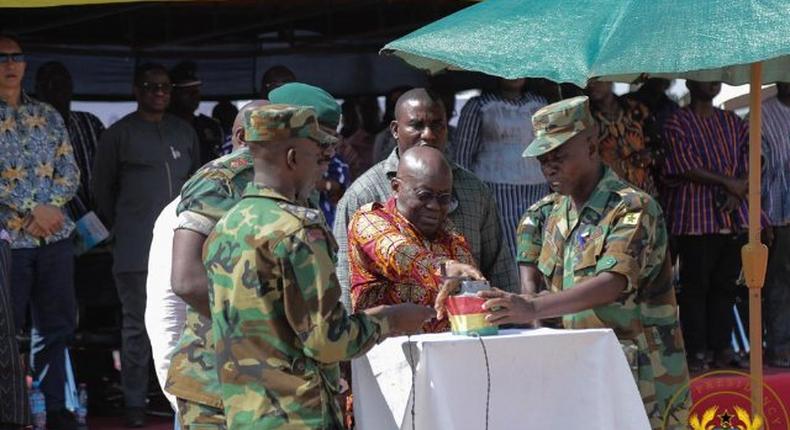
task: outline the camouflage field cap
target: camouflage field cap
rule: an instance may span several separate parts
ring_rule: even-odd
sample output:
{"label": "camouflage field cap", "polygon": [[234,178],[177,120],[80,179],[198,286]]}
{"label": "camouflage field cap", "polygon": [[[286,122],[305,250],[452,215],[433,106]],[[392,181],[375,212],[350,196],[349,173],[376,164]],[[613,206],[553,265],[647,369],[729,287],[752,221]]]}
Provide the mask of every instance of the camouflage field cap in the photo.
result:
{"label": "camouflage field cap", "polygon": [[318,124],[315,110],[309,107],[280,104],[268,104],[246,111],[244,119],[244,140],[248,142],[263,143],[294,138],[307,138],[313,140],[323,147],[327,147],[336,143],[337,138],[321,130]]}
{"label": "camouflage field cap", "polygon": [[528,146],[521,156],[525,157],[536,157],[552,151],[582,131],[593,125],[593,120],[590,114],[588,96],[579,96],[560,101],[546,106],[535,112],[532,117],[533,129],[535,138]]}

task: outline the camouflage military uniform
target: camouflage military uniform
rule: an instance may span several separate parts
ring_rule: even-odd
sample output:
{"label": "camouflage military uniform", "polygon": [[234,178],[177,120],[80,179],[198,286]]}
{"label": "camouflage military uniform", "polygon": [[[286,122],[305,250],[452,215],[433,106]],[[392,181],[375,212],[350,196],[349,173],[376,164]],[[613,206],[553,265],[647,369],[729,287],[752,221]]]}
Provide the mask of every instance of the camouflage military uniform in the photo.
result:
{"label": "camouflage military uniform", "polygon": [[[179,397],[179,412],[184,428],[196,424],[205,425],[224,420],[223,408],[216,371],[211,321],[188,306],[185,328],[177,348],[172,357],[166,387],[167,391]],[[252,158],[248,149],[243,148],[209,163],[200,169],[183,187],[177,212],[179,216],[179,228],[189,229],[208,236],[216,223],[230,208],[240,201],[246,185],[251,182],[254,175]],[[275,103],[291,100],[300,105],[317,106],[318,120],[336,128],[340,115],[340,109],[333,97],[322,89],[299,83],[289,83],[270,93],[270,100]],[[319,207],[319,194],[316,190],[309,199],[308,204],[312,207]]]}
{"label": "camouflage military uniform", "polygon": [[603,176],[584,207],[577,213],[568,197],[554,193],[533,205],[524,216],[518,228],[518,264],[536,265],[549,289],[554,292],[572,288],[579,283],[602,272],[618,273],[626,278],[627,286],[618,300],[613,303],[563,317],[565,328],[612,328],[628,354],[640,392],[653,428],[664,429],[664,414],[672,402],[668,428],[686,428],[689,403],[687,370],[682,336],[678,322],[674,290],[671,281],[671,268],[667,252],[667,233],[663,215],[657,203],[645,193],[630,186],[605,167]]}
{"label": "camouflage military uniform", "polygon": [[[224,427],[224,415],[217,377],[210,319],[204,317],[188,306],[184,332],[172,357],[165,390],[179,397],[179,412],[182,425],[185,429],[199,425],[205,427],[212,424]],[[211,162],[200,169],[183,187],[181,201],[177,209],[179,216],[179,228],[186,228],[208,236],[217,221],[241,199],[245,187],[253,178],[252,158],[248,149],[243,148]]]}
{"label": "camouflage military uniform", "polygon": [[273,190],[250,183],[241,202],[227,213],[206,241],[204,258],[211,285],[210,295],[215,344],[221,391],[229,429],[313,429],[342,428],[340,410],[334,398],[338,394],[339,362],[363,353],[389,332],[386,322],[361,315],[347,316],[340,300],[340,290],[334,271],[335,245],[323,222],[319,211],[298,206]]}

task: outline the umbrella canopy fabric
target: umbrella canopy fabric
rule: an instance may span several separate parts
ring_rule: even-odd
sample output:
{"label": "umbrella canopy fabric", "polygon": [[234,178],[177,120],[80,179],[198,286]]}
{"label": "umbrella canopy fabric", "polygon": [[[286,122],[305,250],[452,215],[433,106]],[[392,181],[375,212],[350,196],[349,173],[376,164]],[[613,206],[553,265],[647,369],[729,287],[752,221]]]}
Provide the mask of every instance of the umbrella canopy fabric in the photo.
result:
{"label": "umbrella canopy fabric", "polygon": [[608,80],[632,81],[644,73],[660,77],[680,77],[709,81],[721,81],[735,85],[749,83],[749,64],[763,60],[763,82],[790,81],[790,4],[785,0],[694,0],[489,0],[460,11],[388,44],[382,49],[382,53],[394,54],[417,68],[434,73],[444,70],[472,70],[506,78],[543,77],[556,82],[570,82],[583,87],[589,78],[598,77]]}

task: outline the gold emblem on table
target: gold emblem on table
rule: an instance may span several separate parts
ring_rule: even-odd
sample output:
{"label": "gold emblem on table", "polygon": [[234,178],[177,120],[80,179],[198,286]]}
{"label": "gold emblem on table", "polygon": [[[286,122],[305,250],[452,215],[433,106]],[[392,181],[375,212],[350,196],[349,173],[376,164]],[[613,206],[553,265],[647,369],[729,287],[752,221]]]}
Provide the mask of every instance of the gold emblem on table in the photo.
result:
{"label": "gold emblem on table", "polygon": [[729,429],[746,430],[759,430],[763,428],[763,419],[759,416],[751,417],[749,413],[744,409],[738,406],[734,407],[735,416],[725,409],[721,414],[717,414],[719,408],[714,406],[706,409],[702,415],[698,417],[696,414],[692,414],[689,420],[689,425],[692,430],[725,430]]}

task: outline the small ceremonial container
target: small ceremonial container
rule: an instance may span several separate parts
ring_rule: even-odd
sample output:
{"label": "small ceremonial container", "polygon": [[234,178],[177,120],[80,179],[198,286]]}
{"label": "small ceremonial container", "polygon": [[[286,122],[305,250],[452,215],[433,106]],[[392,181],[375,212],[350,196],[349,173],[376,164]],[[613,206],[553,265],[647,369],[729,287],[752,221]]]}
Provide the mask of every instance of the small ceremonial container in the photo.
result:
{"label": "small ceremonial container", "polygon": [[498,334],[498,327],[485,320],[486,313],[482,306],[486,300],[477,296],[478,291],[491,289],[489,285],[486,281],[463,281],[461,284],[461,291],[458,295],[450,296],[447,301],[447,310],[453,334],[462,335],[477,335],[481,336],[494,335]]}

